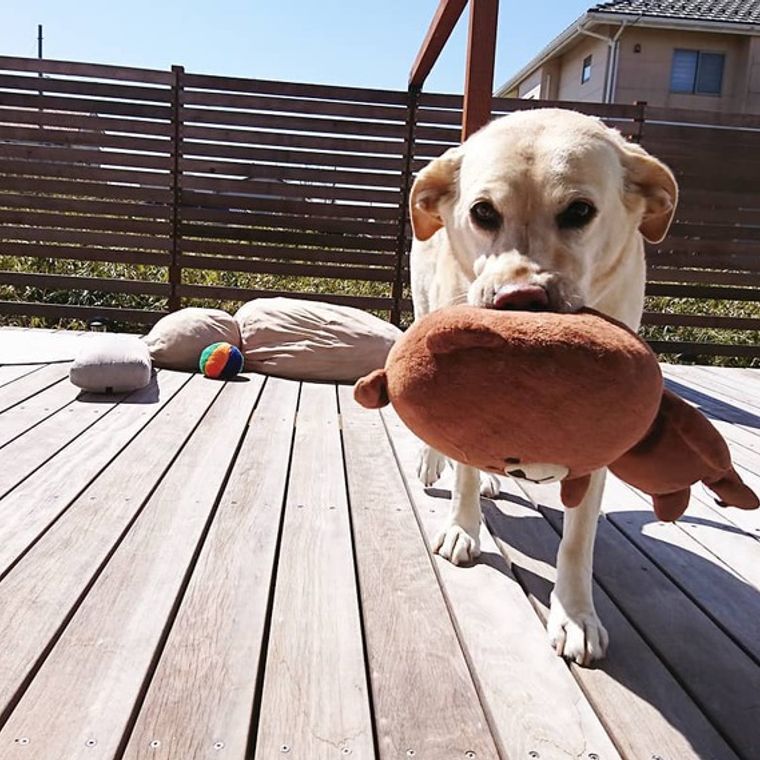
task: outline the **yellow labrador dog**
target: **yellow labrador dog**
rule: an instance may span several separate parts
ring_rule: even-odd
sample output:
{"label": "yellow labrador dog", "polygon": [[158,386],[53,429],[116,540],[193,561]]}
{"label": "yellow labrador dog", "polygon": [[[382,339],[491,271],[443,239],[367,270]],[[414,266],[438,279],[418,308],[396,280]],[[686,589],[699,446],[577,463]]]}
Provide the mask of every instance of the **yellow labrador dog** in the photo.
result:
{"label": "yellow labrador dog", "polygon": [[[452,148],[421,171],[413,186],[410,199],[414,238],[411,254],[412,290],[416,317],[445,306],[463,302],[487,308],[574,311],[585,304],[638,329],[643,306],[645,281],[644,239],[658,243],[667,233],[677,201],[677,186],[672,172],[638,145],[626,142],[621,135],[598,120],[570,110],[537,108],[496,119],[457,148]],[[604,656],[609,638],[597,615],[592,601],[592,554],[606,471],[597,471],[582,505],[566,513],[548,624],[549,637],[559,654],[583,664]],[[492,495],[499,485],[472,468],[455,463],[450,517],[435,541],[434,550],[455,564],[469,562],[479,555],[478,535],[481,517],[479,492]],[[435,451],[422,448],[419,475],[427,486],[439,478],[446,460]]]}

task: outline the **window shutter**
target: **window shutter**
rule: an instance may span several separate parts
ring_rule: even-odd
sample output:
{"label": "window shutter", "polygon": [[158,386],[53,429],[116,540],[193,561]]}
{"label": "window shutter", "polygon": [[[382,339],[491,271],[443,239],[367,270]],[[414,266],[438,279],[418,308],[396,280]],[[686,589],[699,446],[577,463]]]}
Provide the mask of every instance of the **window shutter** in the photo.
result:
{"label": "window shutter", "polygon": [[699,93],[720,95],[722,86],[722,78],[724,66],[724,55],[713,53],[700,53],[698,66],[697,70],[695,92]]}
{"label": "window shutter", "polygon": [[671,92],[690,93],[694,92],[694,87],[696,78],[698,59],[699,55],[697,51],[683,50],[676,49],[673,54],[671,74]]}

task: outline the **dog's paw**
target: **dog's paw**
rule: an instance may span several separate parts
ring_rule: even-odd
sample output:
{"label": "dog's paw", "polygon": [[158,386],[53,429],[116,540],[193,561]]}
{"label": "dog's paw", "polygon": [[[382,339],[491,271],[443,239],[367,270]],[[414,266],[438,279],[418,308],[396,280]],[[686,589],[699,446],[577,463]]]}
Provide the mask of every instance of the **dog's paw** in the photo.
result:
{"label": "dog's paw", "polygon": [[459,525],[451,524],[446,527],[437,534],[433,543],[433,551],[456,565],[463,565],[471,562],[480,555],[479,538],[472,535]]}
{"label": "dog's paw", "polygon": [[437,451],[427,446],[423,446],[420,450],[417,467],[417,474],[419,479],[425,487],[430,487],[439,480],[445,468],[446,462],[446,458]]}
{"label": "dog's paw", "polygon": [[500,492],[500,481],[495,475],[481,471],[480,480],[480,495],[487,498],[494,498],[498,496]]}
{"label": "dog's paw", "polygon": [[555,594],[552,592],[550,612],[547,624],[547,629],[550,641],[557,654],[581,665],[588,666],[594,661],[604,657],[610,640],[607,632],[593,609],[577,610],[566,610]]}

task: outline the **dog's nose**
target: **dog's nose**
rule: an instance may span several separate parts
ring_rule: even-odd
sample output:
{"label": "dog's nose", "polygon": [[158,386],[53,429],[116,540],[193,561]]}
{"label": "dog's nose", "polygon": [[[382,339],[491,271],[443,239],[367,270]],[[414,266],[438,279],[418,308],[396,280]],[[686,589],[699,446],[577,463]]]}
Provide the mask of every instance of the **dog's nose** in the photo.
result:
{"label": "dog's nose", "polygon": [[549,306],[549,298],[546,289],[540,285],[523,283],[524,284],[510,284],[502,286],[495,294],[493,306],[496,310],[546,311]]}

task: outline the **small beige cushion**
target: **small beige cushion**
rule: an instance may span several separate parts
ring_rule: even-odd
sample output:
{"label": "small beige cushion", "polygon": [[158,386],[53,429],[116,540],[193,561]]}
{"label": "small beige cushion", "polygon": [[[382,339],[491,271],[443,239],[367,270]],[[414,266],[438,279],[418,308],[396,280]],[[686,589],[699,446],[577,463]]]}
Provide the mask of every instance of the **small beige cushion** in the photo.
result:
{"label": "small beige cushion", "polygon": [[98,393],[111,392],[125,392],[141,389],[149,384],[152,372],[150,356],[147,346],[136,336],[116,334],[89,335],[82,343],[70,369],[70,381],[81,389]]}
{"label": "small beige cushion", "polygon": [[314,301],[278,297],[257,299],[243,305],[234,316],[239,325],[246,371],[253,371],[296,379],[352,382],[371,371],[384,365],[389,350],[401,333],[398,328],[375,316],[355,308]]}
{"label": "small beige cushion", "polygon": [[222,310],[188,307],[169,314],[158,321],[144,339],[149,348],[151,357],[156,366],[169,369],[192,371],[197,371],[201,353],[210,344],[221,341],[225,341],[237,347],[240,347],[240,333],[236,322],[232,316]]}

